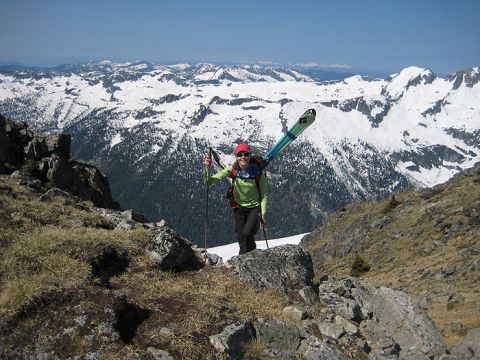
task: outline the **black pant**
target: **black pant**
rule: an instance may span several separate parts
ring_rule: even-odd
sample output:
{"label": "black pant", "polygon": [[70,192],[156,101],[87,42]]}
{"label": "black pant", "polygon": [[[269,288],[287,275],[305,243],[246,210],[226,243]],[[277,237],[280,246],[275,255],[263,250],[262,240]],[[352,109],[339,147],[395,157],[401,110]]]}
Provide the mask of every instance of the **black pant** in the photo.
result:
{"label": "black pant", "polygon": [[236,227],[237,237],[240,249],[238,254],[243,254],[250,251],[256,249],[256,246],[254,238],[256,232],[258,231],[260,222],[260,207],[256,207],[254,208],[238,208],[234,209],[234,215]]}

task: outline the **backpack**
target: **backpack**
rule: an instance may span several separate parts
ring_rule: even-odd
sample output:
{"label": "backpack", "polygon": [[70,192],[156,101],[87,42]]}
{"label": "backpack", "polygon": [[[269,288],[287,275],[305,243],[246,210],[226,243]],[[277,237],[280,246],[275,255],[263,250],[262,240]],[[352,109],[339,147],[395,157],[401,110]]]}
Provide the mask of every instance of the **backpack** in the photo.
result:
{"label": "backpack", "polygon": [[[233,208],[238,208],[239,206],[234,199],[234,185],[237,174],[239,167],[238,162],[235,162],[232,166],[232,171],[230,177],[232,180],[231,186],[228,190],[226,196],[225,196],[229,204]],[[259,201],[261,201],[260,178],[267,164],[261,156],[256,155],[252,155],[250,162],[256,165],[260,170],[259,175],[255,176],[255,181],[259,195]]]}

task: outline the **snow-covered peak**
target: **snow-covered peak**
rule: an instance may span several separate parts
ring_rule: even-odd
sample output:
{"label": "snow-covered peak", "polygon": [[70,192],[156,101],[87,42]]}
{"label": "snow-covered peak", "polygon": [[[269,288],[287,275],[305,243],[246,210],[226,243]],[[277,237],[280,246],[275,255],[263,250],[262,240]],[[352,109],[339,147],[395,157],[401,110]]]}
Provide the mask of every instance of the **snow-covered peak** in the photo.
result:
{"label": "snow-covered peak", "polygon": [[479,67],[473,67],[475,68],[470,68],[459,71],[447,77],[447,80],[452,83],[452,86],[454,90],[458,89],[463,83],[467,87],[471,88],[472,87],[480,82],[480,72]]}
{"label": "snow-covered peak", "polygon": [[391,97],[395,99],[399,97],[409,88],[413,86],[421,85],[430,84],[435,80],[435,76],[431,70],[412,66],[403,69],[400,73],[390,76],[390,80],[385,87],[385,92]]}

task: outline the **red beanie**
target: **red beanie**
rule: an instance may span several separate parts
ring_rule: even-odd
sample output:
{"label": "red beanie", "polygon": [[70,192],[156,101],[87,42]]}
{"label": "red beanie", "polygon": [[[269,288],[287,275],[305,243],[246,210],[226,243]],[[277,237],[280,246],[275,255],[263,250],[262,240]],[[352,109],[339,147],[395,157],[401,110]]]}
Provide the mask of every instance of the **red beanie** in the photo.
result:
{"label": "red beanie", "polygon": [[236,156],[239,152],[243,151],[247,152],[251,152],[251,147],[249,145],[245,144],[240,144],[235,148],[234,153]]}

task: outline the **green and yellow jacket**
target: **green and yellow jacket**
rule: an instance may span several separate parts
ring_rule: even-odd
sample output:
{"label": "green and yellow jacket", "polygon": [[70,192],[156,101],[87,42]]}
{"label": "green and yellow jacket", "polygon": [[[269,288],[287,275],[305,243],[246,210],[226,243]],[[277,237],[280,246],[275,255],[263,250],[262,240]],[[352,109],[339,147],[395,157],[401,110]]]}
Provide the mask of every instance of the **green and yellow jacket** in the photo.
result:
{"label": "green and yellow jacket", "polygon": [[[253,208],[261,205],[262,218],[265,218],[267,207],[268,190],[265,172],[262,172],[259,181],[260,195],[257,187],[255,177],[261,172],[257,165],[251,163],[246,171],[237,170],[237,175],[234,182],[234,201],[242,207]],[[207,180],[206,171],[205,172],[205,180],[209,186],[214,183],[220,180],[231,178],[233,164],[212,175]]]}

